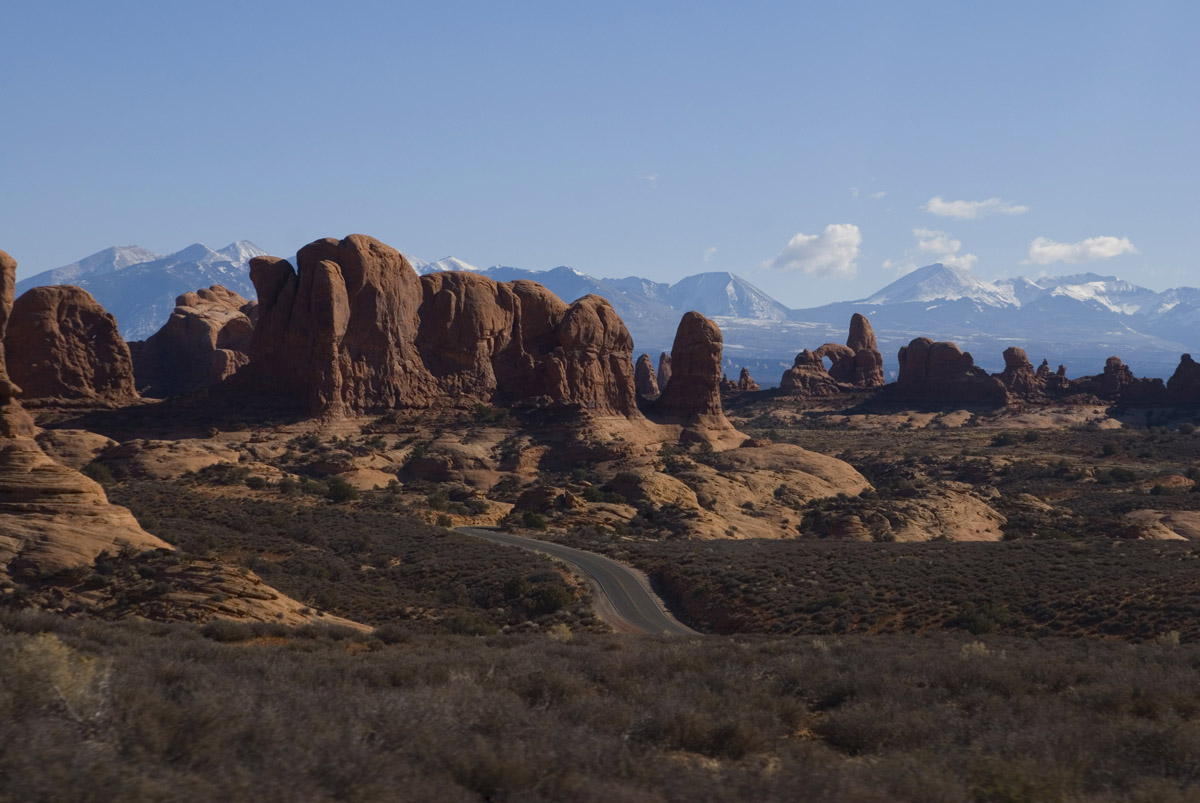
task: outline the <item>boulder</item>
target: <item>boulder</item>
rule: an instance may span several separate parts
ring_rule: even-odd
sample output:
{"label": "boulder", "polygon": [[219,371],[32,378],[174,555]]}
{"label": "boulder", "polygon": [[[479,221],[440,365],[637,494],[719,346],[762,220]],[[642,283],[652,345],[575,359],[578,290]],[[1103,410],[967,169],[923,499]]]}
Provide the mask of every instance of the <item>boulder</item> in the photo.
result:
{"label": "boulder", "polygon": [[658,395],[659,389],[655,372],[651,359],[647,353],[639,356],[635,368],[635,383],[636,391],[639,397],[653,398]]}
{"label": "boulder", "polygon": [[9,376],[22,390],[22,398],[73,401],[115,405],[126,404],[138,398],[129,348],[119,334],[115,318],[104,310],[86,290],[72,286],[33,287],[13,303],[4,343]]}
{"label": "boulder", "polygon": [[179,395],[199,390],[223,380],[248,363],[257,305],[220,285],[183,294],[176,299],[176,306],[166,324],[146,341],[129,343],[138,387],[147,395],[159,397]]}
{"label": "boulder", "polygon": [[783,373],[780,385],[781,390],[792,395],[806,397],[827,397],[839,395],[842,391],[837,382],[826,370],[822,360],[816,352],[805,350],[796,355],[793,367]]}
{"label": "boulder", "polygon": [[898,351],[899,373],[896,385],[896,397],[903,400],[942,403],[1004,404],[1008,398],[1002,382],[975,365],[969,352],[962,352],[956,344],[949,342],[936,342],[923,337],[915,339]]}

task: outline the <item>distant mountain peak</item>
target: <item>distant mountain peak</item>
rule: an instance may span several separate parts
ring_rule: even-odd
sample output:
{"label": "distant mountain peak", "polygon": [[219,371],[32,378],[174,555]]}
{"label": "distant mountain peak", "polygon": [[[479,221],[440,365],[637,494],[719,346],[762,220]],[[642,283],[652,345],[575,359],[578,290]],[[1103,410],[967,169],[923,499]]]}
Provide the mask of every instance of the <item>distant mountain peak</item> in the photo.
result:
{"label": "distant mountain peak", "polygon": [[941,263],[935,263],[917,269],[901,277],[861,302],[867,304],[887,304],[944,301],[967,299],[991,306],[1015,305],[1019,303],[1010,288],[981,279],[966,269]]}

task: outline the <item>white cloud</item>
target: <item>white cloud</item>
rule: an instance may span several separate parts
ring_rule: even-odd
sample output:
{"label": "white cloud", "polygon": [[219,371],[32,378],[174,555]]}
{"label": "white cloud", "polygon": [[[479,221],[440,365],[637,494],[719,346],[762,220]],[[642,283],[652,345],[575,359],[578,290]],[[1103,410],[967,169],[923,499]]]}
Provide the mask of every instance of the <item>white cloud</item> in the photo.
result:
{"label": "white cloud", "polygon": [[948,201],[938,196],[929,200],[921,209],[936,215],[961,219],[975,219],[990,214],[1020,215],[1030,211],[1028,206],[1010,203],[998,198],[991,198],[981,201]]}
{"label": "white cloud", "polygon": [[656,188],[658,181],[660,177],[660,174],[656,172],[652,172],[652,173],[641,176],[642,179],[646,181],[650,184],[651,188]]}
{"label": "white cloud", "polygon": [[871,194],[870,197],[873,199],[882,199],[887,195],[887,191],[878,191]]}
{"label": "white cloud", "polygon": [[709,262],[718,250],[716,246],[713,246],[705,249],[703,256],[703,262]]}
{"label": "white cloud", "polygon": [[1029,254],[1024,263],[1043,264],[1058,262],[1073,264],[1112,258],[1125,253],[1136,253],[1136,249],[1128,238],[1119,238],[1111,236],[1097,236],[1073,243],[1065,243],[1057,242],[1045,237],[1038,237],[1031,242]]}
{"label": "white cloud", "polygon": [[858,198],[860,194],[859,187],[851,187],[850,192],[852,198]]}
{"label": "white cloud", "polygon": [[763,266],[782,270],[799,271],[812,275],[847,277],[855,276],[857,269],[856,262],[862,238],[860,230],[853,223],[829,224],[821,235],[796,234],[774,260],[765,262]]}
{"label": "white cloud", "polygon": [[[917,241],[917,254],[930,254],[936,261],[949,266],[970,270],[978,259],[977,255],[970,253],[960,253],[963,244],[944,231],[918,228],[913,230],[913,234]],[[918,261],[910,251],[903,262],[895,262],[889,259],[884,261],[883,268],[901,275],[908,273],[926,263]]]}

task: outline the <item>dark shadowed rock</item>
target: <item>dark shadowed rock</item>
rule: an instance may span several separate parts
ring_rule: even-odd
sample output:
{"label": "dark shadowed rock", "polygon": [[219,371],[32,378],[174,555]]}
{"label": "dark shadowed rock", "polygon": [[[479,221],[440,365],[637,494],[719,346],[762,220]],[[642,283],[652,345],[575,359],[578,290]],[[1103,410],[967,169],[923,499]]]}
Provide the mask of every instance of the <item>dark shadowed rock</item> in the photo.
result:
{"label": "dark shadowed rock", "polygon": [[0,438],[32,437],[34,430],[33,420],[23,409],[17,400],[21,390],[8,376],[5,357],[4,341],[15,298],[15,290],[17,261],[7,253],[0,249]]}
{"label": "dark shadowed rock", "polygon": [[1005,388],[1001,381],[975,365],[969,352],[962,352],[956,344],[948,342],[935,342],[928,338],[916,338],[898,352],[899,374],[896,385],[896,397],[903,400],[942,403],[968,403],[1003,404],[1008,400]]}
{"label": "dark shadowed rock", "polygon": [[1107,358],[1103,374],[1079,378],[1071,383],[1071,390],[1075,392],[1091,394],[1106,400],[1142,405],[1166,403],[1168,390],[1160,378],[1139,378],[1134,376],[1132,369],[1116,356]]}
{"label": "dark shadowed rock", "polygon": [[1195,404],[1200,403],[1200,365],[1193,360],[1190,354],[1182,354],[1179,365],[1167,383],[1167,389],[1170,402],[1178,404]]}
{"label": "dark shadowed rock", "polygon": [[176,307],[166,324],[155,334],[143,342],[130,344],[137,384],[146,394],[154,396],[172,396],[195,391],[224,380],[248,362],[257,305],[218,284],[209,288],[183,294],[176,299]]}
{"label": "dark shadowed rock", "polygon": [[651,398],[658,396],[659,389],[655,372],[651,359],[647,353],[639,356],[635,368],[635,384],[637,393],[640,397]]}
{"label": "dark shadowed rock", "polygon": [[657,383],[660,390],[665,388],[671,377],[671,358],[669,354],[661,351],[659,359],[657,371]]}
{"label": "dark shadowed rock", "polygon": [[34,287],[15,300],[8,323],[5,344],[9,376],[21,388],[23,399],[86,401],[103,404],[125,404],[137,399],[130,351],[118,332],[116,320],[100,306],[88,292],[73,286]]}
{"label": "dark shadowed rock", "polygon": [[998,377],[1008,392],[1014,396],[1030,400],[1038,399],[1044,396],[1046,388],[1046,380],[1049,375],[1048,364],[1044,363],[1041,369],[1035,371],[1024,350],[1018,347],[1009,347],[1003,353],[1006,368]]}

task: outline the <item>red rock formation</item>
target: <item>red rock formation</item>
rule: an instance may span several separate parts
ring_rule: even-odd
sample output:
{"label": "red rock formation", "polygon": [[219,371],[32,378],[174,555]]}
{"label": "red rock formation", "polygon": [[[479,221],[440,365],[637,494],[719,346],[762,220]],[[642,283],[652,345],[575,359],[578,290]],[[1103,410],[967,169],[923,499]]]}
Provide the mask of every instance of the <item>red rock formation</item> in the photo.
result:
{"label": "red rock formation", "polygon": [[659,389],[652,362],[648,354],[641,354],[635,366],[635,385],[638,396],[652,398],[658,395]]}
{"label": "red rock formation", "polygon": [[1046,382],[1049,375],[1048,365],[1043,363],[1044,371],[1040,369],[1035,371],[1024,350],[1018,347],[1010,347],[1003,352],[1005,370],[997,376],[1006,389],[1011,395],[1030,400],[1038,399],[1044,397],[1046,390]]}
{"label": "red rock formation", "polygon": [[723,339],[719,328],[714,322],[697,312],[691,311],[683,316],[676,333],[671,354],[671,378],[654,406],[657,421],[685,425],[684,439],[711,441],[738,434],[724,415],[720,397],[722,351]]}
{"label": "red rock formation", "polygon": [[437,273],[422,277],[423,299],[418,311],[419,325],[416,343],[421,360],[442,393],[467,395],[500,404],[544,403],[574,405],[595,415],[636,415],[631,335],[606,299],[591,294],[568,305],[544,287],[532,281],[501,283],[471,273]]}
{"label": "red rock formation", "polygon": [[737,389],[742,392],[751,391],[756,391],[760,390],[759,384],[753,380],[748,368],[743,367],[740,372],[737,384]]}
{"label": "red rock formation", "polygon": [[1166,403],[1168,398],[1167,389],[1160,378],[1136,378],[1131,369],[1117,356],[1107,358],[1103,374],[1080,378],[1071,383],[1072,392],[1088,393],[1106,400],[1117,401],[1130,404],[1149,405]]}
{"label": "red rock formation", "polygon": [[660,391],[667,385],[671,377],[671,358],[669,354],[661,351],[659,359],[657,373],[657,383]]}
{"label": "red rock formation", "polygon": [[924,337],[915,339],[899,350],[899,374],[896,385],[896,397],[904,400],[943,403],[971,403],[1004,404],[1007,399],[1005,387],[1000,381],[975,365],[969,352],[962,352],[955,343],[936,342]]}
{"label": "red rock formation", "polygon": [[535,282],[498,283],[471,273],[435,273],[420,279],[397,251],[369,237],[353,235],[339,242],[331,239],[314,242],[300,251],[298,274],[283,260],[263,257],[251,261],[251,277],[259,294],[259,322],[252,341],[250,365],[237,378],[264,392],[281,393],[306,402],[311,412],[322,414],[430,405],[445,396],[464,396],[498,404],[547,403],[574,406],[597,415],[636,416],[631,336],[606,299],[589,295],[568,305]]}
{"label": "red rock formation", "polygon": [[115,318],[104,310],[87,291],[71,286],[34,287],[15,301],[8,324],[5,345],[9,375],[22,390],[22,399],[80,400],[108,404],[122,404],[138,399],[129,349],[119,334]]}
{"label": "red rock formation", "polygon": [[824,358],[829,358],[831,362],[827,372],[830,377],[837,382],[845,384],[853,384],[855,373],[855,350],[843,345],[834,343],[825,343],[813,353],[820,362],[824,371]]}
{"label": "red rock formation", "polygon": [[847,345],[854,353],[852,375],[849,383],[859,387],[877,387],[885,384],[882,356],[878,349],[877,341],[873,329],[865,316],[856,313],[852,316]]}
{"label": "red rock formation", "polygon": [[422,292],[418,276],[400,253],[370,237],[355,234],[342,240],[322,239],[303,247],[297,255],[298,271],[282,258],[255,257],[249,266],[258,297],[260,318],[253,334],[246,380],[260,392],[286,397],[307,406],[311,412],[321,414],[428,404],[437,388],[418,356],[415,343]]}
{"label": "red rock formation", "polygon": [[5,349],[3,345],[15,297],[16,272],[17,262],[8,254],[0,249],[0,438],[32,437],[34,430],[32,418],[26,414],[17,401],[21,388],[11,381],[6,369]]}
{"label": "red rock formation", "polygon": [[137,383],[144,393],[154,396],[173,396],[195,391],[224,380],[248,362],[257,305],[218,284],[209,288],[183,294],[176,299],[176,307],[166,324],[146,341],[129,344]]}
{"label": "red rock formation", "polygon": [[826,370],[820,356],[815,352],[805,350],[796,355],[794,366],[783,373],[780,385],[781,390],[792,395],[808,397],[826,397],[835,396],[843,392],[837,382]]}
{"label": "red rock formation", "polygon": [[1200,365],[1193,360],[1190,354],[1183,354],[1179,365],[1167,383],[1167,391],[1171,402],[1177,404],[1195,404],[1200,403]]}

